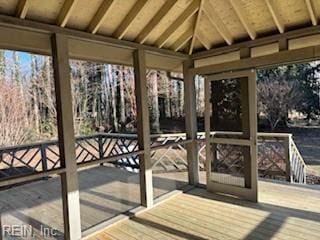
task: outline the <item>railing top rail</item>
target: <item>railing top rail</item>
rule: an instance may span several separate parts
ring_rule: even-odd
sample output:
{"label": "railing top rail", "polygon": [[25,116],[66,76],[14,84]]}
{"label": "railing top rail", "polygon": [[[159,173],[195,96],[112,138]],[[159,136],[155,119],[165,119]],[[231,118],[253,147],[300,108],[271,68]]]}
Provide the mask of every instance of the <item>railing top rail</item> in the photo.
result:
{"label": "railing top rail", "polygon": [[[17,150],[21,149],[30,148],[41,147],[41,145],[49,145],[58,144],[58,139],[54,139],[52,140],[27,144],[18,145],[5,147],[0,147],[0,151],[4,151]],[[77,135],[76,140],[81,140],[90,139],[102,136],[106,137],[119,138],[137,139],[137,134],[117,133],[98,133],[93,135],[85,136],[78,136]],[[261,133],[261,132],[256,135],[259,137],[270,137],[285,138],[292,137],[292,134],[288,133]],[[150,137],[152,139],[156,138],[171,137],[186,137],[186,133],[168,133],[163,134],[151,134]],[[242,134],[239,132],[231,132],[219,131],[215,131],[211,133],[214,134],[226,134],[235,135]],[[206,132],[198,132],[198,136],[204,136]]]}
{"label": "railing top rail", "polygon": [[[134,134],[120,133],[101,133],[97,135],[100,135],[114,137],[122,137],[133,138],[137,138],[137,134],[133,133]],[[163,134],[151,134],[150,136],[151,138],[164,137],[182,137],[186,136],[186,133],[167,133]]]}
{"label": "railing top rail", "polygon": [[[259,137],[274,137],[285,138],[292,137],[292,134],[290,133],[272,133],[262,132],[258,132],[257,135]],[[241,132],[221,131],[212,131],[211,134],[215,134],[238,135],[242,134]],[[198,135],[203,136],[201,135],[205,135],[205,132],[198,132]]]}
{"label": "railing top rail", "polygon": [[[28,148],[32,148],[41,147],[41,145],[53,145],[58,143],[58,139],[51,139],[53,140],[49,140],[38,142],[27,144],[16,145],[4,147],[0,147],[0,151],[16,150]],[[97,137],[99,137],[100,134],[92,134],[94,135],[84,136],[78,136],[77,135],[76,140],[80,140],[91,139]]]}
{"label": "railing top rail", "polygon": [[108,137],[112,137],[116,138],[117,137],[126,138],[133,139],[131,138],[135,139],[137,138],[137,134],[135,133],[98,133],[97,135]]}
{"label": "railing top rail", "polygon": [[292,137],[292,134],[290,133],[270,133],[261,132],[257,133],[257,136],[260,137],[276,137],[285,138]]}
{"label": "railing top rail", "polygon": [[0,147],[0,151],[16,150],[16,151],[28,148],[36,148],[36,147],[40,148],[42,144],[43,145],[47,145],[56,144],[57,142],[57,140],[51,140],[47,141],[39,142],[29,144],[25,144],[9,146],[5,147]]}

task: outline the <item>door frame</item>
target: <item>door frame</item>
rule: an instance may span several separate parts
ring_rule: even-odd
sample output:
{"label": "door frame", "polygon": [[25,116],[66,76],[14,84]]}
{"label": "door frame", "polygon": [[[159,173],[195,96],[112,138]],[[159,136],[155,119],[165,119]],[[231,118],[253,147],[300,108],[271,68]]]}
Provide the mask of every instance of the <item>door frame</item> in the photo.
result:
{"label": "door frame", "polygon": [[[215,192],[234,195],[251,201],[258,202],[258,180],[257,157],[257,112],[256,89],[256,73],[254,69],[250,70],[245,70],[209,75],[211,74],[205,75],[205,123],[206,145],[206,165],[207,169],[206,174],[207,186],[207,190],[211,192]],[[216,138],[211,136],[210,127],[210,112],[211,108],[210,97],[210,82],[226,79],[231,79],[234,78],[248,78],[248,106],[243,106],[248,108],[249,114],[248,118],[249,124],[249,139],[236,139]],[[212,157],[211,148],[211,143],[231,144],[250,147],[250,169],[249,174],[250,188],[231,185],[211,181],[211,161]]]}

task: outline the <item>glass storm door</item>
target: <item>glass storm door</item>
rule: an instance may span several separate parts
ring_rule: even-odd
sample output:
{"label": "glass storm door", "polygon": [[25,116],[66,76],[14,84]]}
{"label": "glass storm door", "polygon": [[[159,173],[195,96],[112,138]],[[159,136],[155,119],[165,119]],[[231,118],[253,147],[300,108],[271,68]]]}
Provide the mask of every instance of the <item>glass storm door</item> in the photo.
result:
{"label": "glass storm door", "polygon": [[256,77],[254,69],[244,71],[234,72],[212,75],[207,75],[205,79],[205,113],[206,147],[207,187],[208,191],[229,194],[253,201],[257,201],[257,126],[256,103]]}

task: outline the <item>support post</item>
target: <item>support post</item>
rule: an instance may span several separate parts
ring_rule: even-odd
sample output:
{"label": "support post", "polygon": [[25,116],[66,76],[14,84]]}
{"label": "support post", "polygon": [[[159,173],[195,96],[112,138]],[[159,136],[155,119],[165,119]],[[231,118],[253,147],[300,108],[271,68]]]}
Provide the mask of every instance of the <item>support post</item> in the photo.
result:
{"label": "support post", "polygon": [[79,197],[79,191],[77,169],[75,149],[75,143],[73,119],[72,100],[70,77],[70,72],[68,50],[68,40],[67,36],[60,34],[54,34],[52,37],[52,51],[55,87],[57,107],[57,115],[58,133],[61,164],[66,170],[61,176],[62,186],[63,213],[64,217],[64,229],[65,239],[72,240],[76,240],[81,239],[80,206]]}
{"label": "support post", "polygon": [[293,182],[291,168],[291,160],[290,162],[291,154],[291,146],[292,136],[291,134],[289,135],[284,140],[285,155],[286,169],[286,181],[291,182],[289,183]]}
{"label": "support post", "polygon": [[[249,88],[249,79],[245,77],[246,78],[240,78],[240,87],[241,115],[239,116],[241,120],[242,138],[251,140],[250,139],[251,134],[250,129],[250,114],[252,114],[250,111],[249,95],[255,93],[249,92],[251,88]],[[244,175],[245,187],[247,188],[251,188],[252,178],[251,174],[252,164],[252,158],[250,150],[250,147],[247,146],[242,148],[242,152],[244,160],[244,169],[243,167]]]}
{"label": "support post", "polygon": [[186,60],[183,64],[184,88],[185,115],[186,133],[186,138],[193,141],[186,145],[187,152],[188,172],[189,185],[197,185],[199,182],[199,168],[198,155],[197,132],[197,125],[196,102],[196,98],[195,81],[193,75],[189,71],[189,69],[194,67],[194,64],[192,60]]}
{"label": "support post", "polygon": [[144,50],[140,49],[134,50],[133,57],[134,72],[135,82],[135,88],[137,111],[137,119],[138,141],[139,150],[145,151],[139,155],[140,175],[140,190],[141,202],[142,206],[149,208],[153,206],[153,188],[152,169],[150,149],[150,131],[149,114],[148,105],[147,88],[146,75],[145,54]]}

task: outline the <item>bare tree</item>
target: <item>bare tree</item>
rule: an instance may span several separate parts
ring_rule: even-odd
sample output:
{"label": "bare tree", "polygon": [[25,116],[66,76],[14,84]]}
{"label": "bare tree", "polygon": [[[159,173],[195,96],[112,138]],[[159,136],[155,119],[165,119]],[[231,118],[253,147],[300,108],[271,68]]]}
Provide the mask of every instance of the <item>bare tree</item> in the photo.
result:
{"label": "bare tree", "polygon": [[117,80],[119,92],[118,99],[118,106],[120,125],[122,130],[126,129],[125,128],[126,117],[125,114],[125,97],[124,93],[125,87],[124,89],[125,67],[123,66],[118,66],[117,76]]}
{"label": "bare tree", "polygon": [[0,81],[4,81],[5,79],[6,61],[5,63],[5,51],[0,49]]}
{"label": "bare tree", "polygon": [[196,103],[197,112],[198,116],[203,117],[204,115],[205,101],[204,98],[204,78],[198,75],[195,77],[196,91]]}
{"label": "bare tree", "polygon": [[265,116],[269,123],[272,131],[275,129],[281,120],[281,119],[285,118],[289,110],[293,109],[302,99],[303,97],[302,93],[299,91],[298,87],[291,83],[287,81],[283,81],[279,80],[275,81],[274,80],[265,81],[259,82],[257,86],[258,106],[258,110],[259,114],[265,115]]}
{"label": "bare tree", "polygon": [[147,76],[149,91],[149,109],[150,113],[151,129],[152,132],[159,132],[160,130],[160,125],[159,118],[160,116],[158,98],[158,80],[157,71],[153,70],[149,70]]}
{"label": "bare tree", "polygon": [[28,117],[28,115],[26,104],[24,98],[21,94],[20,87],[13,83],[9,83],[2,81],[0,84],[0,142],[0,146],[7,146],[21,144],[27,138],[29,126],[26,124],[29,122],[24,120]]}

